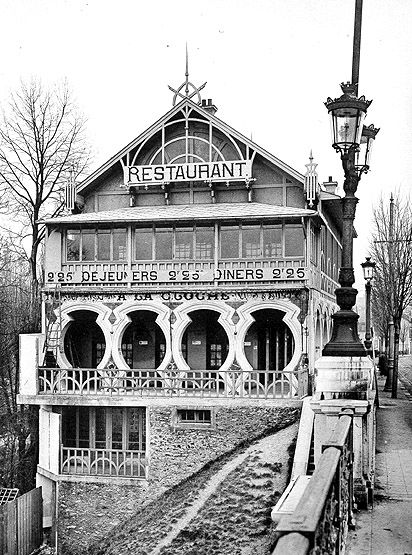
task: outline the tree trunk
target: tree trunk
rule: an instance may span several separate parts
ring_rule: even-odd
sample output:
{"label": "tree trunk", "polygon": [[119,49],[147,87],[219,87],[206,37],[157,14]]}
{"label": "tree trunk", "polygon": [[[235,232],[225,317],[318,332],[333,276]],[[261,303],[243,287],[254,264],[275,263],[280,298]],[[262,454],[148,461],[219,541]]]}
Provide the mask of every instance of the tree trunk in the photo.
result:
{"label": "tree trunk", "polygon": [[398,378],[399,352],[400,334],[400,326],[401,322],[399,318],[394,318],[394,356],[393,369],[392,392],[392,398],[397,398]]}

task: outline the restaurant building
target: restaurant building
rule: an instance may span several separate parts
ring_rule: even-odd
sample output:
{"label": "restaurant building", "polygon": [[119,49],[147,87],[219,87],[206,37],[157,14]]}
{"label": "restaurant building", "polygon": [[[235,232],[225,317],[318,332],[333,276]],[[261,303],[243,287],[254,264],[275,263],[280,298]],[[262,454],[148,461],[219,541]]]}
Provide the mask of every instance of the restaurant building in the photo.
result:
{"label": "restaurant building", "polygon": [[160,119],[68,193],[68,213],[45,221],[47,232],[43,297],[43,334],[21,336],[21,374],[19,402],[40,406],[40,445],[38,483],[43,486],[46,522],[50,525],[63,499],[66,506],[80,498],[88,508],[115,486],[130,495],[148,500],[200,469],[204,464],[248,441],[298,418],[301,400],[309,392],[314,364],[329,336],[331,315],[336,309],[334,298],[341,252],[341,224],[340,203],[333,180],[320,184],[312,157],[301,174],[216,117],[216,106],[209,100],[201,100],[199,90],[186,81],[186,88],[175,91],[174,106]]}

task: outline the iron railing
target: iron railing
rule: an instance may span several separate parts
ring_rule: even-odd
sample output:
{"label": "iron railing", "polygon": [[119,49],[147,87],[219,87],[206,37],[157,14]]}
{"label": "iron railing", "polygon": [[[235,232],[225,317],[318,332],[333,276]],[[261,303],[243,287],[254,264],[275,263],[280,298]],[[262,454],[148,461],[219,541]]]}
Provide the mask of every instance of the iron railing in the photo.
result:
{"label": "iron railing", "polygon": [[353,456],[352,419],[349,414],[345,414],[340,417],[337,427],[327,442],[323,446],[323,451],[307,487],[294,512],[290,515],[286,515],[282,517],[276,529],[279,538],[271,555],[283,555],[289,553],[296,555],[302,555],[324,553],[337,555],[344,552],[345,543],[348,529],[353,523]]}
{"label": "iron railing", "polygon": [[145,478],[147,467],[145,452],[128,450],[102,449],[80,448],[72,448],[61,446],[61,474],[97,476],[108,476],[136,478]]}
{"label": "iron railing", "polygon": [[64,369],[56,368],[39,368],[39,394],[51,395],[91,395],[169,397],[189,397],[269,399],[287,398],[300,399],[308,394],[308,369],[290,371],[230,371],[222,372],[206,370],[186,371],[163,371],[148,369],[99,369],[77,368]]}

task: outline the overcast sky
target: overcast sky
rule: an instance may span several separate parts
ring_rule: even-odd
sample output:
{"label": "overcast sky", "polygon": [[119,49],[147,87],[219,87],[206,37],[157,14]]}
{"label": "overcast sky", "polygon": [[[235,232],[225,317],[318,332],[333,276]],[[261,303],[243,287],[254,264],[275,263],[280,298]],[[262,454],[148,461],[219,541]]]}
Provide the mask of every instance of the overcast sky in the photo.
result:
{"label": "overcast sky", "polygon": [[[328,96],[340,97],[339,83],[351,79],[354,0],[151,0],[0,0],[0,99],[3,103],[20,81],[36,75],[48,84],[67,79],[77,103],[88,119],[88,135],[95,154],[93,169],[105,161],[170,109],[173,95],[167,88],[169,84],[176,88],[184,81],[186,40],[188,44],[190,80],[197,86],[207,81],[202,98],[212,98],[218,109],[217,116],[302,173],[312,148],[321,181],[331,175],[341,183],[343,175],[338,155],[332,149],[327,111],[323,103]],[[359,265],[366,253],[372,206],[382,193],[389,199],[391,190],[408,194],[412,177],[412,0],[364,0],[359,92],[372,101],[365,123],[382,127],[374,146],[371,172],[361,180],[356,225],[359,236],[355,244],[355,266]]]}

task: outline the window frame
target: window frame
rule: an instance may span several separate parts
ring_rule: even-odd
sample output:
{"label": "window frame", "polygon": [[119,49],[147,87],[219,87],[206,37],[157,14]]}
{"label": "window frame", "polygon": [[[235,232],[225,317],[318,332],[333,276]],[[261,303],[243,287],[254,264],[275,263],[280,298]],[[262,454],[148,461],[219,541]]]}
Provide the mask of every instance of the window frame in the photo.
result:
{"label": "window frame", "polygon": [[[122,446],[120,450],[123,451],[132,450],[129,448],[130,436],[129,438],[131,410],[140,412],[138,417],[141,434],[139,438],[140,449],[133,451],[146,453],[147,444],[147,412],[145,407],[89,407],[87,424],[88,430],[88,447],[80,446],[80,442],[85,440],[80,438],[80,410],[86,407],[67,406],[63,408],[63,416],[68,420],[68,410],[74,410],[75,429],[74,431],[75,437],[68,438],[68,431],[66,427],[65,432],[65,436],[62,441],[63,447],[80,449],[117,450],[113,446],[113,420],[114,410],[120,411],[121,417],[121,440]],[[104,410],[105,420],[105,428],[106,442],[105,447],[96,447],[96,410]],[[74,440],[75,446],[70,446],[65,445],[68,439]],[[66,415],[64,415],[64,411],[66,411]]]}
{"label": "window frame", "polygon": [[[88,227],[66,228],[64,234],[64,257],[65,263],[72,264],[113,263],[126,263],[128,258],[127,254],[128,250],[128,227],[115,226],[96,227]],[[114,258],[114,232],[121,230],[124,231],[125,241],[125,246],[124,246],[126,255],[124,259]],[[98,259],[98,239],[99,231],[104,232],[110,235],[109,244],[109,259]],[[70,260],[68,257],[68,237],[69,231],[79,236],[79,260]],[[83,259],[83,237],[86,233],[94,236],[93,237],[94,254],[93,258],[87,260]]]}
{"label": "window frame", "polygon": [[[185,429],[210,430],[216,428],[216,413],[214,407],[190,406],[181,406],[173,409],[172,418],[172,428]],[[182,420],[181,416],[183,412],[188,412],[190,411],[194,412],[195,416],[195,420]],[[209,412],[210,416],[210,420],[206,421],[196,417],[203,412]]]}

